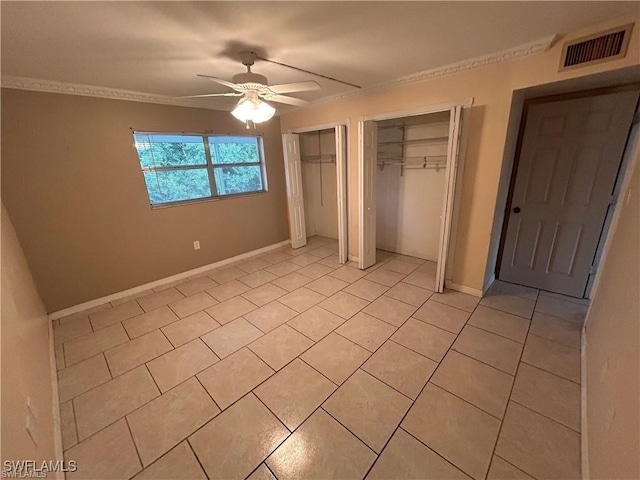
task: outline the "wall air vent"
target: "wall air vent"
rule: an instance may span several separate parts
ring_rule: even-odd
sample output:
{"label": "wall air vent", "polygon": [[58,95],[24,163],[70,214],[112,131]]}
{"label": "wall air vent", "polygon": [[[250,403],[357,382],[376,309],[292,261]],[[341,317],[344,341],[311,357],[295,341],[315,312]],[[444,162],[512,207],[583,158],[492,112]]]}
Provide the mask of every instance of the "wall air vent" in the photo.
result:
{"label": "wall air vent", "polygon": [[625,57],[633,23],[626,25],[585,37],[572,40],[564,44],[559,71],[563,71],[575,68],[613,60]]}

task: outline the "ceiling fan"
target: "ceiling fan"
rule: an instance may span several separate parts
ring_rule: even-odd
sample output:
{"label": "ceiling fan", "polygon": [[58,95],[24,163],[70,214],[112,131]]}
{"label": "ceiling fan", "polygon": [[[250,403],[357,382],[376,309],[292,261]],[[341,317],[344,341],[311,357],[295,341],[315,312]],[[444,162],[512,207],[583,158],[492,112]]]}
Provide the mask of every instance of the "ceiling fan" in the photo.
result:
{"label": "ceiling fan", "polygon": [[298,106],[305,106],[311,102],[282,94],[287,93],[318,90],[322,88],[316,81],[308,81],[276,85],[268,85],[267,78],[263,75],[252,72],[251,68],[258,57],[254,52],[241,52],[241,62],[248,68],[246,72],[234,75],[231,82],[213,76],[198,74],[197,76],[209,79],[214,82],[230,88],[235,92],[206,94],[189,96],[180,98],[229,97],[242,97],[233,111],[231,112],[233,116],[249,125],[249,122],[259,123],[269,120],[275,113],[275,109],[264,100]]}

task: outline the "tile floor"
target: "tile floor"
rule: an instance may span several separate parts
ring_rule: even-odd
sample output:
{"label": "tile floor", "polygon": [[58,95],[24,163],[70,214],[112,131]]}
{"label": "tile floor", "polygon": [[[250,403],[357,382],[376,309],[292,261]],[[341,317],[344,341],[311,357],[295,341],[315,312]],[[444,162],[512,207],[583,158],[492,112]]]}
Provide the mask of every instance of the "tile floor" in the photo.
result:
{"label": "tile floor", "polygon": [[302,249],[284,248],[54,322],[65,458],[77,461],[79,470],[68,478],[206,478],[217,479],[360,478],[571,479],[580,477],[580,332],[587,305],[581,301],[497,281],[483,299],[457,292],[433,293],[435,263],[379,251],[379,264],[366,271],[337,263],[337,242],[316,236]]}

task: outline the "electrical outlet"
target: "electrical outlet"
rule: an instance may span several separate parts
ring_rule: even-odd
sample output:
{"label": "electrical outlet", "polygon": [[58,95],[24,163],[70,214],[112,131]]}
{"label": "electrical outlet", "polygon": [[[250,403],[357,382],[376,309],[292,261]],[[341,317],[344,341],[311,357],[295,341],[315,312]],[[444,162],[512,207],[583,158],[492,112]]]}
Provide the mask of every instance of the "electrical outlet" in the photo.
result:
{"label": "electrical outlet", "polygon": [[199,241],[195,241],[193,242],[194,250],[199,250],[200,248],[200,243]]}

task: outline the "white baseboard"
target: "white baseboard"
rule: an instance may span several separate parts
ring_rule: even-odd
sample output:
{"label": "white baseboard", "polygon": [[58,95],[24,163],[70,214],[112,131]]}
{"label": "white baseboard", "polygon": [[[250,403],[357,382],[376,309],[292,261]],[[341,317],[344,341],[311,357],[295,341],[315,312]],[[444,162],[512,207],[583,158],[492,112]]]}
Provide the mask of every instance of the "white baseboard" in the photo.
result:
{"label": "white baseboard", "polygon": [[485,295],[488,290],[496,280],[495,273],[493,273],[489,279],[487,281],[483,288],[482,295],[483,296]]}
{"label": "white baseboard", "polygon": [[453,282],[447,281],[445,279],[445,287],[447,288],[467,294],[482,298],[484,293],[480,290],[466,286],[457,284]]}
{"label": "white baseboard", "polygon": [[125,290],[120,292],[54,312],[49,315],[52,321],[61,318],[81,312],[104,304],[112,301],[117,300],[180,280],[192,276],[248,258],[277,249],[283,246],[290,244],[290,240],[286,240],[281,242],[264,247],[197,268],[142,285]]}
{"label": "white baseboard", "polygon": [[[52,393],[52,403],[53,425],[55,461],[63,461],[64,459],[61,424],[60,405],[58,388],[57,365],[56,360],[54,339],[53,326],[53,320],[48,321],[49,335],[49,343],[51,371]],[[54,474],[54,478],[59,479],[64,479],[65,475],[61,470],[56,470]]]}
{"label": "white baseboard", "polygon": [[355,262],[359,262],[359,257],[354,255],[348,255],[348,260],[351,261]]}
{"label": "white baseboard", "polygon": [[587,376],[586,353],[587,344],[586,339],[586,323],[583,327],[581,335],[581,468],[582,474],[581,478],[584,480],[590,480],[588,438],[587,409]]}

